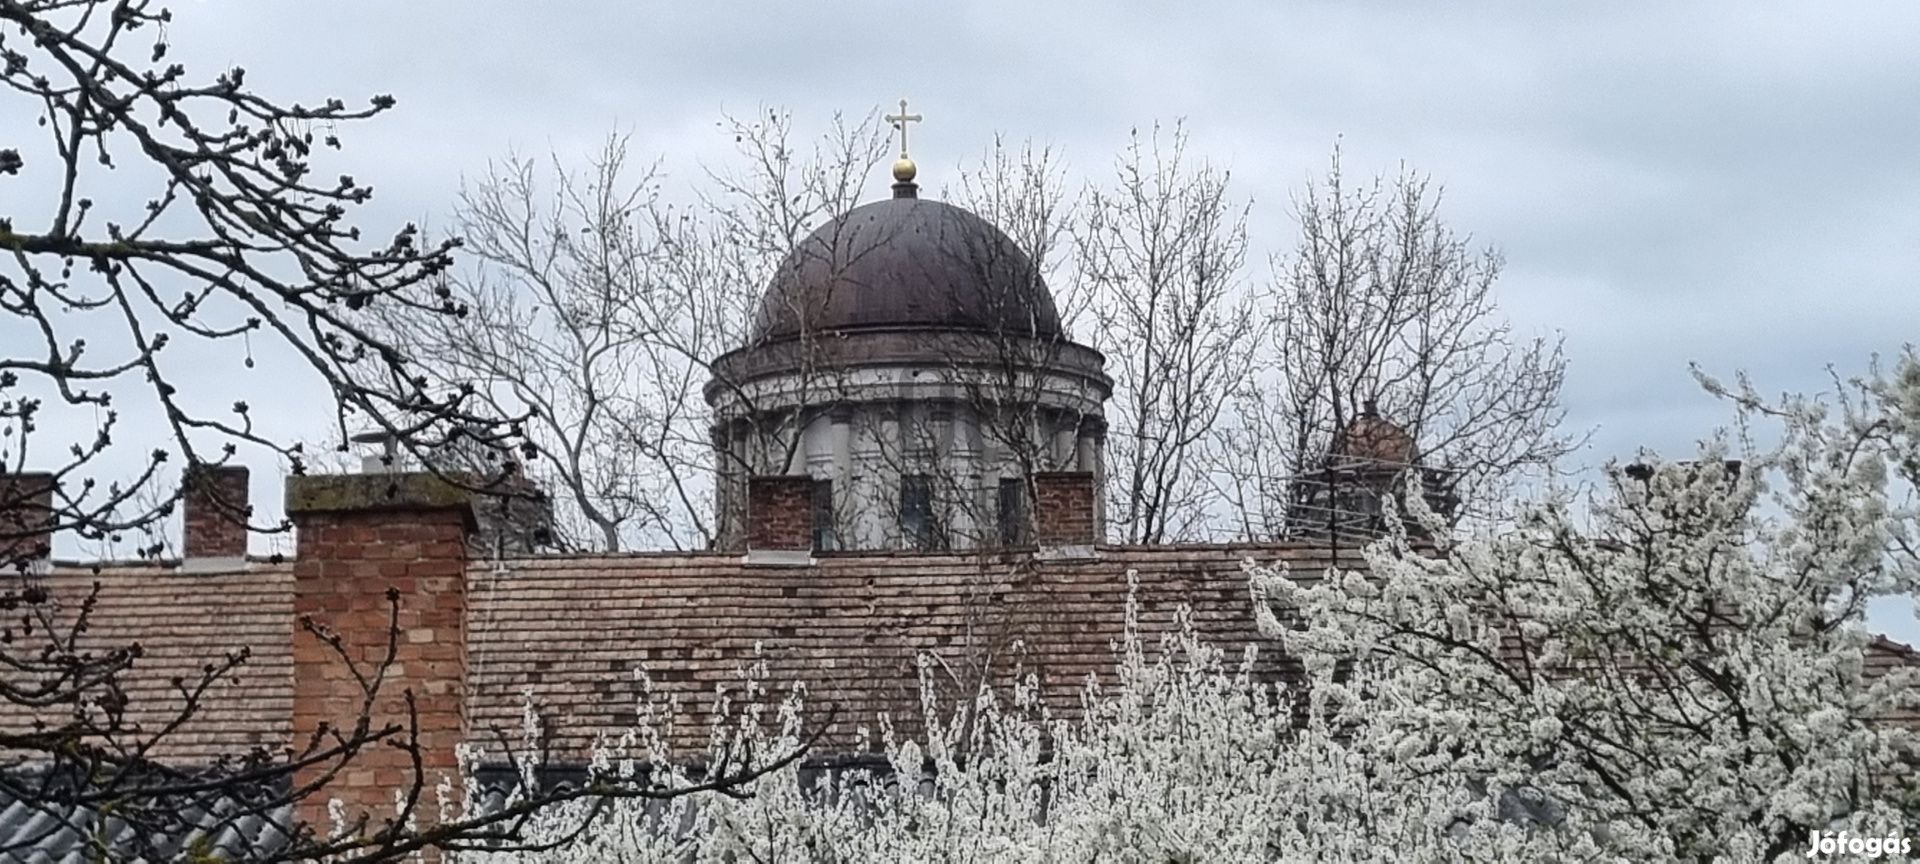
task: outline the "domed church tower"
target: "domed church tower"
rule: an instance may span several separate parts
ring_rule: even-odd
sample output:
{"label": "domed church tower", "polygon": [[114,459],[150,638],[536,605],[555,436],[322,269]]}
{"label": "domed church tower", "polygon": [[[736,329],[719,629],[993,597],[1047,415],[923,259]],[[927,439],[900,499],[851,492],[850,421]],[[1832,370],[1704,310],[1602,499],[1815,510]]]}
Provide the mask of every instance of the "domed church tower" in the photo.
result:
{"label": "domed church tower", "polygon": [[1452,490],[1452,472],[1423,465],[1416,439],[1405,428],[1381,415],[1375,402],[1368,398],[1359,412],[1332,440],[1319,469],[1296,479],[1288,533],[1296,541],[1366,544],[1388,532],[1386,501],[1393,501],[1401,524],[1412,539],[1431,539],[1426,528],[1407,515],[1408,478],[1417,476],[1427,509],[1451,524],[1461,503]]}
{"label": "domed church tower", "polygon": [[1021,546],[1032,542],[1035,484],[1065,472],[1084,472],[1093,485],[1094,526],[1098,537],[1105,425],[1102,405],[1112,389],[1101,354],[1068,338],[1038,268],[1021,247],[996,226],[960,207],[919,197],[914,163],[905,154],[905,104],[890,120],[903,130],[892,198],[862,205],[822,226],[791,251],[767,286],[747,344],[716,359],[705,395],[715,414],[717,526],[722,548],[743,549],[764,520],[748,511],[787,513],[789,537],[801,511],[812,550],[963,549]]}

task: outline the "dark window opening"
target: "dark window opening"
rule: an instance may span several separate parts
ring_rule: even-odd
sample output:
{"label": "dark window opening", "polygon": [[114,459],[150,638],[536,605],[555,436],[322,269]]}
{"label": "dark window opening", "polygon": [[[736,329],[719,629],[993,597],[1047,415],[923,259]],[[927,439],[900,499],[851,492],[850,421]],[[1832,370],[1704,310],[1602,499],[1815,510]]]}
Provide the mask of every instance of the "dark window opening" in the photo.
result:
{"label": "dark window opening", "polygon": [[1009,547],[1030,545],[1031,540],[1027,485],[1023,478],[1013,478],[1000,480],[998,492],[998,515],[1001,544]]}
{"label": "dark window opening", "polygon": [[837,533],[835,526],[832,480],[828,479],[814,480],[812,491],[812,548],[816,551],[831,551],[839,548]]}
{"label": "dark window opening", "polygon": [[900,491],[900,523],[903,536],[910,548],[922,550],[942,550],[946,548],[946,537],[935,510],[932,478],[923,474],[902,476]]}

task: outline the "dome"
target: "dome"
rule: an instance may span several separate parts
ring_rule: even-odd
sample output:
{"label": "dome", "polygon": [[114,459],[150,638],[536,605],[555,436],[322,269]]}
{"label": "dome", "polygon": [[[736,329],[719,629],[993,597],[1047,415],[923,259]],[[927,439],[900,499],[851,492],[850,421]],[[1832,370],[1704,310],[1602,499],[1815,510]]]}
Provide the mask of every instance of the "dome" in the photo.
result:
{"label": "dome", "polygon": [[1335,446],[1335,454],[1353,459],[1395,465],[1410,465],[1416,455],[1414,439],[1405,429],[1380,415],[1373,401],[1368,400],[1359,416],[1349,423]]}
{"label": "dome", "polygon": [[967,210],[941,202],[909,197],[896,197],[863,205],[813,231],[781,264],[763,296],[750,339],[755,344],[798,337],[805,329],[816,333],[888,328],[925,328],[1015,332],[1042,338],[1062,335],[1051,295],[1029,257],[1001,230]]}

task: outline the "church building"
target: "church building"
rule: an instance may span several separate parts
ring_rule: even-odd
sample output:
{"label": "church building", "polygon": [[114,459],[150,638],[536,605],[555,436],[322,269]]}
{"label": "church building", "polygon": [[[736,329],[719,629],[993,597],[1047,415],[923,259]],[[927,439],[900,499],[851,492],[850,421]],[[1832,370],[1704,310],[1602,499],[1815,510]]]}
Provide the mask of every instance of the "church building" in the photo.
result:
{"label": "church building", "polygon": [[[150,756],[195,765],[259,750],[279,755],[327,727],[352,723],[360,701],[347,659],[395,653],[374,722],[417,715],[426,771],[455,774],[461,744],[479,746],[482,772],[502,770],[494,740],[517,739],[531,711],[543,751],[560,767],[583,765],[593,744],[631,730],[645,704],[682,706],[668,742],[697,754],[707,737],[717,690],[739,682],[742,667],[764,662],[773,700],[802,686],[824,732],[811,758],[827,760],[869,753],[883,714],[911,735],[921,714],[923,656],[936,698],[951,706],[986,685],[1031,675],[1055,717],[1074,717],[1085,682],[1110,675],[1132,595],[1147,643],[1188,622],[1202,639],[1229,648],[1262,643],[1254,673],[1274,681],[1296,680],[1300,669],[1257,633],[1244,561],[1285,565],[1299,578],[1364,566],[1357,541],[1380,526],[1340,526],[1269,544],[1111,545],[1104,534],[1105,402],[1113,388],[1100,353],[1070,335],[1035,264],[1003,229],[955,205],[922,197],[903,147],[890,197],[860,206],[817,229],[777,268],[745,344],[717,359],[709,385],[721,542],[711,551],[544,555],[521,543],[474,542],[486,525],[472,492],[433,473],[395,473],[374,462],[358,473],[288,477],[284,505],[296,535],[293,556],[249,556],[246,532],[225,514],[248,509],[248,470],[222,465],[188,472],[180,559],[164,561],[53,561],[34,514],[48,512],[51,475],[0,475],[0,525],[28,548],[28,571],[64,621],[91,607],[84,643],[105,650],[138,642],[143,653],[124,681],[128,720],[159,729],[182,710],[180,684],[239,648],[248,659],[210,684],[193,712]],[[1328,458],[1328,472],[1368,478],[1413,461],[1409,437],[1369,411]],[[394,785],[412,769],[401,752],[369,750],[326,786],[352,813],[390,810]],[[322,797],[294,812],[251,817],[208,842],[218,848],[271,842],[289,819],[328,824]],[[1380,512],[1388,480],[1360,498],[1302,500],[1309,512]],[[0,708],[0,725],[19,729],[37,718],[14,704]],[[45,842],[79,849],[80,835],[53,831]],[[0,815],[0,838],[25,829]]]}
{"label": "church building", "polygon": [[764,295],[748,344],[717,359],[706,394],[713,409],[721,547],[756,552],[749,524],[752,477],[792,477],[790,494],[807,498],[809,544],[813,550],[958,550],[1027,544],[1038,481],[1065,471],[1093,478],[1094,528],[1101,522],[1105,400],[1112,390],[1100,353],[1068,336],[1037,265],[1002,229],[959,206],[919,197],[915,167],[902,147],[890,198],[862,205],[816,229],[783,261]]}
{"label": "church building", "polygon": [[[810,758],[835,763],[870,751],[882,714],[912,735],[921,715],[921,656],[932,657],[937,697],[952,706],[987,684],[1033,675],[1056,716],[1073,717],[1085,681],[1110,674],[1131,591],[1145,639],[1171,631],[1183,605],[1200,636],[1231,647],[1258,641],[1243,561],[1284,562],[1300,573],[1361,565],[1354,544],[1117,546],[1104,539],[1104,402],[1112,391],[1101,354],[1068,334],[1039,271],[1014,238],[973,212],[920,196],[915,167],[902,151],[890,197],[857,207],[813,232],[776,271],[745,345],[717,359],[709,385],[721,542],[709,551],[577,555],[542,553],[530,539],[481,536],[527,529],[441,475],[394,471],[392,459],[369,459],[357,473],[287,477],[284,507],[296,533],[293,556],[249,556],[246,532],[226,514],[248,510],[250,476],[243,466],[209,466],[188,472],[180,559],[163,561],[53,561],[33,515],[50,505],[55,479],[43,474],[0,475],[0,526],[11,525],[60,617],[77,615],[98,583],[84,640],[103,649],[139,642],[143,654],[126,678],[128,721],[159,729],[182,709],[178,685],[239,648],[248,660],[212,682],[192,713],[151,755],[198,765],[259,750],[281,754],[325,727],[352,723],[359,700],[345,657],[379,657],[395,626],[394,658],[374,722],[416,713],[428,772],[455,773],[461,744],[480,745],[482,774],[505,770],[490,742],[518,736],[531,710],[554,768],[584,765],[590,746],[633,728],[641,699],[683,706],[669,740],[696,755],[708,734],[716,689],[739,683],[742,666],[764,661],[773,699],[802,686],[824,732]],[[354,813],[389,809],[404,753],[367,751],[326,787]],[[214,847],[270,843],[288,819],[325,824],[322,798],[302,810],[225,827]],[[1277,680],[1298,671],[1275,652],[1263,653],[1259,672]],[[33,723],[22,707],[2,706],[0,724]],[[303,623],[311,621],[339,641],[337,651]],[[0,839],[23,828],[0,816]],[[49,848],[83,841],[56,831]]]}

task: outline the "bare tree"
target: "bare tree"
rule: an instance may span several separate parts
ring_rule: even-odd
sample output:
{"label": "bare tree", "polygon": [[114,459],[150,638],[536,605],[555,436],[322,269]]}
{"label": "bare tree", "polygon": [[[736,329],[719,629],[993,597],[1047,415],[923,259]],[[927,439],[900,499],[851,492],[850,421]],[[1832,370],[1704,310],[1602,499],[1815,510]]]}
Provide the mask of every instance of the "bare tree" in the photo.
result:
{"label": "bare tree", "polygon": [[772,110],[722,123],[735,142],[738,166],[707,173],[711,184],[691,202],[673,203],[656,165],[634,166],[627,135],[613,135],[577,171],[556,153],[547,166],[513,156],[462,189],[455,225],[477,256],[475,266],[449,276],[445,287],[471,312],[462,318],[421,320],[404,309],[391,309],[382,332],[440,383],[476,381],[476,394],[502,413],[529,413],[528,436],[545,456],[528,468],[560,501],[558,538],[568,547],[609,551],[635,547],[703,548],[713,543],[711,412],[703,396],[715,359],[744,342],[761,292],[774,271],[816,225],[852,207],[864,175],[879,158],[882,136],[874,116],[850,123],[838,118],[807,154],[796,148],[790,114]]}
{"label": "bare tree", "polygon": [[1301,233],[1296,251],[1276,263],[1276,283],[1270,295],[1272,325],[1256,376],[1238,391],[1233,423],[1223,426],[1212,472],[1247,535],[1267,537],[1286,534],[1312,484],[1326,482],[1324,460],[1344,445],[1338,438],[1366,413],[1403,429],[1412,446],[1399,460],[1427,466],[1463,504],[1457,516],[1487,515],[1508,485],[1527,471],[1547,470],[1577,444],[1560,430],[1559,396],[1566,364],[1558,341],[1517,339],[1496,308],[1494,289],[1504,261],[1495,249],[1479,249],[1440,219],[1441,190],[1424,176],[1404,170],[1390,182],[1379,177],[1356,188],[1346,180],[1336,148],[1324,181],[1310,184],[1294,201]]}
{"label": "bare tree", "polygon": [[[98,860],[170,860],[203,852],[176,847],[204,819],[270,818],[315,795],[371,747],[419,752],[414,721],[376,722],[372,706],[411,694],[379,694],[399,628],[390,620],[386,658],[341,656],[364,686],[358,721],[303,741],[185,766],[158,759],[168,739],[199,711],[210,687],[249,659],[244,649],[209,661],[199,676],[173,681],[160,723],[134,722],[129,703],[156,691],[126,684],[143,657],[138,644],[104,644],[86,636],[97,593],[60,602],[38,572],[55,531],[95,541],[155,527],[180,501],[181,489],[158,479],[168,461],[194,468],[269,452],[304,470],[300,443],[273,437],[253,420],[242,370],[273,363],[260,390],[285,390],[289,374],[307,376],[331,396],[337,433],[376,428],[415,456],[452,447],[483,455],[493,471],[506,474],[521,455],[516,417],[465,385],[442,387],[381,337],[368,308],[399,307],[421,322],[456,319],[467,310],[442,282],[458,240],[426,243],[413,225],[370,243],[347,216],[372,193],[351,176],[323,179],[324,150],[339,148],[345,127],[390,108],[390,96],[354,108],[337,99],[289,105],[251,91],[240,67],[200,81],[166,59],[169,10],[150,0],[0,0],[0,76],[8,118],[35,116],[30,135],[0,146],[0,365],[0,605],[9,615],[0,635],[0,795],[38,826],[92,835]],[[421,851],[511,840],[528,813],[570,797],[685,794],[607,777],[571,790],[535,790],[512,806],[418,827],[408,818],[434,780],[418,770],[397,788],[404,810],[393,823],[331,838],[299,825],[264,860],[397,860]],[[713,777],[715,789],[753,772],[736,763]],[[122,427],[122,410],[152,419],[141,435]],[[99,835],[109,817],[129,829],[111,838]],[[324,642],[339,647],[318,624],[306,623]]]}
{"label": "bare tree", "polygon": [[[545,752],[529,752],[497,729],[491,747],[513,778],[527,778],[503,804],[441,799],[441,779],[420,766],[428,761],[413,690],[398,688],[401,597],[389,588],[383,651],[369,657],[312,618],[300,621],[358,685],[353,704],[342,706],[340,725],[326,725],[306,740],[259,746],[190,765],[163,758],[176,735],[206,708],[219,684],[252,658],[244,646],[210,659],[198,674],[169,682],[175,697],[167,706],[136,703],[155,683],[138,669],[143,654],[138,643],[102,650],[87,634],[100,591],[98,584],[82,596],[57,598],[39,589],[26,592],[20,617],[3,631],[9,644],[40,643],[30,655],[12,658],[0,692],[0,799],[13,814],[0,855],[29,858],[48,844],[78,844],[92,860],[120,862],[218,858],[262,864],[301,861],[381,862],[415,860],[421,851],[544,849],[551,839],[529,840],[528,831],[555,805],[585,799],[571,833],[588,830],[611,801],[622,799],[662,800],[707,792],[725,794],[801,757],[805,748],[775,753],[746,751],[734,740],[716,740],[705,771],[692,784],[621,776],[612,769],[590,769],[583,783],[547,786],[537,780],[554,768]],[[331,784],[362,768],[377,750],[417,766],[392,788],[396,809],[380,816],[362,812],[346,825],[288,822],[287,814],[328,798]],[[197,849],[205,837],[254,836],[246,848]]]}
{"label": "bare tree", "polygon": [[[211,394],[194,379],[214,362],[253,367],[256,352],[310,369],[336,398],[338,423],[383,427],[415,448],[459,435],[502,444],[510,426],[473,408],[463,392],[427,392],[401,358],[372,336],[361,311],[370,304],[404,305],[424,317],[457,315],[457,304],[431,290],[431,280],[448,266],[454,241],[426,246],[412,225],[380,243],[365,243],[345,215],[371,193],[349,176],[317,180],[314,150],[338,148],[342,125],[377,114],[393,103],[385,95],[358,109],[332,98],[312,107],[277,103],[246,90],[244,70],[233,68],[207,83],[190,83],[182,66],[164,64],[166,10],[149,3],[13,0],[0,7],[0,76],[25,115],[38,112],[38,135],[0,149],[0,180],[35,194],[7,196],[11,211],[1,216],[0,327],[0,472],[47,471],[55,476],[54,528],[93,538],[137,530],[156,521],[175,502],[169,497],[135,507],[133,490],[150,482],[167,460],[219,463],[244,446],[279,453],[300,465],[298,447],[258,431],[243,391]],[[122,409],[151,413],[166,437],[118,437]],[[143,29],[154,41],[135,49]]]}
{"label": "bare tree", "polygon": [[[582,176],[555,167],[551,192],[544,191],[533,161],[512,157],[462,189],[455,224],[478,260],[466,272],[450,276],[447,288],[471,311],[461,319],[421,322],[401,308],[385,310],[385,331],[393,344],[422,361],[437,380],[476,382],[476,394],[504,412],[526,411],[543,457],[530,467],[569,506],[561,511],[558,535],[566,546],[612,551],[623,547],[622,531],[668,539],[690,531],[675,502],[683,468],[673,415],[686,408],[686,363],[648,351],[644,324],[625,317],[671,290],[661,284],[666,251],[686,229],[670,212],[654,208],[657,192],[650,171],[630,178],[623,139],[609,139]],[[676,319],[683,309],[662,310]]]}
{"label": "bare tree", "polygon": [[1053,147],[1026,140],[1015,150],[1002,135],[998,135],[975,164],[962,166],[954,196],[958,203],[1005,233],[1033,265],[1027,276],[1037,283],[1021,288],[1050,291],[1063,328],[1070,332],[1089,304],[1082,284],[1058,278],[1072,252],[1072,229],[1081,204],[1077,196],[1068,194],[1068,175],[1060,156]]}
{"label": "bare tree", "polygon": [[[1026,283],[1007,286],[1008,292],[994,297],[998,303],[1023,305],[996,313],[1002,325],[986,333],[969,356],[974,360],[951,369],[984,437],[1002,456],[1003,478],[1017,481],[1010,492],[1023,498],[1014,519],[1003,511],[1014,503],[1000,490],[976,494],[977,524],[985,529],[975,541],[985,548],[1032,535],[1037,511],[1034,476],[1041,472],[1077,469],[1084,454],[1077,445],[1086,424],[1101,424],[1096,434],[1106,434],[1097,401],[1082,394],[1083,407],[1061,404],[1063,394],[1048,389],[1086,385],[1067,384],[1090,363],[1073,339],[1073,326],[1089,313],[1090,299],[1081,281],[1060,278],[1074,250],[1072,230],[1085,200],[1068,194],[1065,168],[1052,148],[1027,141],[1016,152],[997,137],[990,151],[961,175],[960,202],[1008,235],[1013,248],[981,254],[973,264],[984,276],[1003,270],[995,254],[1023,255],[1028,266],[1013,269]],[[1034,298],[1048,298],[1061,326],[1050,331],[1030,317]]]}
{"label": "bare tree", "polygon": [[[710,256],[685,259],[711,262],[700,269],[708,278],[686,280],[687,291],[721,291],[741,304],[726,306],[730,328],[721,355],[703,357],[709,404],[731,405],[703,416],[718,461],[714,497],[722,522],[744,515],[745,478],[756,471],[780,473],[793,465],[807,429],[847,391],[846,366],[833,339],[823,339],[815,317],[833,298],[765,293],[778,274],[811,271],[826,284],[837,285],[844,262],[836,252],[854,243],[851,227],[836,219],[856,207],[866,178],[886,154],[888,133],[878,110],[870,110],[854,122],[839,113],[804,153],[794,142],[791,114],[766,109],[764,118],[727,118],[722,126],[735,139],[735,165],[729,169],[708,169],[708,178],[717,190],[699,195],[716,229],[709,235]],[[778,347],[775,365],[786,367],[790,391],[775,398],[785,407],[772,411],[743,384],[755,374],[740,352],[784,323],[794,324],[794,337]],[[710,541],[731,543],[744,524],[717,524]],[[823,225],[831,227],[824,238],[814,232]]]}
{"label": "bare tree", "polygon": [[1210,432],[1249,373],[1264,330],[1243,273],[1247,244],[1246,217],[1249,205],[1232,200],[1228,172],[1188,158],[1186,133],[1179,125],[1164,131],[1157,125],[1144,138],[1137,131],[1118,163],[1114,188],[1090,187],[1076,235],[1080,275],[1089,285],[1096,346],[1105,352],[1115,386],[1108,446],[1109,520],[1126,543],[1155,543],[1186,538],[1199,534],[1208,515],[1203,458]]}
{"label": "bare tree", "polygon": [[[1054,150],[1027,142],[1014,149],[998,136],[977,162],[962,168],[951,196],[962,207],[1006,234],[1007,244],[967,234],[943,251],[944,262],[992,289],[968,313],[981,325],[961,332],[920,334],[919,339],[936,341],[947,361],[933,372],[946,386],[947,396],[936,404],[894,412],[891,430],[867,430],[860,438],[878,444],[874,455],[885,476],[901,478],[899,489],[866,487],[848,503],[856,510],[884,514],[885,521],[901,528],[899,540],[906,548],[990,550],[1032,535],[1034,474],[1077,468],[1075,446],[1083,423],[1097,420],[1097,411],[1058,404],[1063,379],[1043,374],[1079,358],[1067,325],[1085,305],[1075,293],[1055,294],[1049,286],[1068,250],[1075,201],[1067,194],[1065,173]],[[1043,319],[1059,318],[1060,328]]]}
{"label": "bare tree", "polygon": [[[1342,185],[1338,168],[1297,202],[1303,230],[1299,254],[1276,260],[1277,284],[1258,292],[1245,276],[1247,204],[1233,200],[1227,173],[1189,156],[1180,127],[1137,135],[1118,161],[1115,181],[1066,195],[1066,174],[1049,148],[995,146],[957,178],[956,201],[1007,232],[1034,266],[1010,269],[1040,283],[1010,297],[1059,289],[1057,308],[1106,354],[1115,394],[1107,408],[1104,508],[1120,540],[1143,543],[1222,535],[1281,536],[1341,431],[1372,405],[1419,442],[1418,460],[1444,467],[1445,490],[1483,510],[1513,473],[1552,464],[1572,443],[1557,433],[1558,346],[1514,344],[1491,299],[1499,256],[1474,252],[1436,217],[1438,193],[1417,177],[1356,192]],[[804,433],[847,396],[844,358],[809,325],[820,296],[788,309],[763,293],[785,267],[845,266],[842,246],[872,247],[874,238],[808,237],[856,204],[862,180],[884,153],[884,128],[871,113],[855,124],[839,120],[806,151],[783,112],[723,120],[738,149],[727,170],[711,170],[691,205],[669,205],[658,172],[632,166],[625,138],[614,138],[578,172],[555,160],[545,189],[532,162],[514,159],[466,189],[459,220],[483,262],[446,282],[469,316],[424,328],[395,308],[389,332],[446,384],[473,379],[498,413],[526,412],[545,460],[531,469],[571,506],[573,547],[708,546],[727,531],[708,516],[746,473],[790,468]],[[1000,503],[971,468],[960,472],[942,452],[991,450],[1021,474],[1081,465],[1052,436],[1095,417],[1038,416],[1033,371],[1060,362],[1068,335],[1002,327],[950,352],[956,405],[864,430],[893,471],[936,491],[866,488],[835,492],[836,519],[910,504],[917,530],[947,546],[988,541]],[[797,336],[776,348],[805,390],[799,408],[735,410],[720,424],[696,387],[721,388],[737,407],[754,403],[728,353],[752,340],[752,322],[770,317],[798,322]],[[997,250],[957,250],[994,279],[1006,275]],[[839,284],[811,270],[808,285]],[[1068,260],[1073,279],[1053,278]]]}

